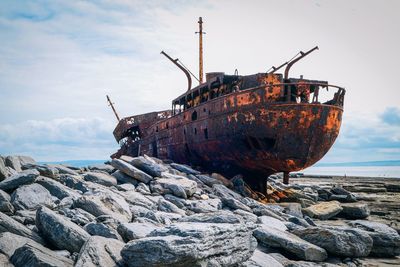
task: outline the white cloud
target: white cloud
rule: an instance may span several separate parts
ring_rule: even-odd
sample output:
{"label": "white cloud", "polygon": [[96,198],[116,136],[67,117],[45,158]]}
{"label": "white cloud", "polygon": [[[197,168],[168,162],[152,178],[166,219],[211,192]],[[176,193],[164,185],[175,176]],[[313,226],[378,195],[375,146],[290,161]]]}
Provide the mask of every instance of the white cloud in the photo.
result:
{"label": "white cloud", "polygon": [[25,154],[33,156],[37,160],[46,161],[76,159],[106,159],[119,148],[112,135],[113,128],[113,124],[101,118],[88,119],[82,118],[64,118],[47,121],[30,120],[14,124],[6,124],[0,125],[0,150],[3,155],[14,154]]}

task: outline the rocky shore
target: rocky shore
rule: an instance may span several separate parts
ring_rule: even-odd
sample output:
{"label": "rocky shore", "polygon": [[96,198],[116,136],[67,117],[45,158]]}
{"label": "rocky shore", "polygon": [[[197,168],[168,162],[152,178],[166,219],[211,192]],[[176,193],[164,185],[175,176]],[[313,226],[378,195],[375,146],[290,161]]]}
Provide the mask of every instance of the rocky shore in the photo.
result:
{"label": "rocky shore", "polygon": [[61,165],[40,164],[28,156],[0,156],[0,266],[182,266],[350,266],[400,266],[399,205],[400,179],[340,177],[292,178],[289,186],[282,184],[282,177],[278,175],[269,176],[268,196],[252,191],[244,182],[241,175],[228,179],[216,173],[210,174],[202,173],[190,167],[145,156],[135,158],[123,156],[106,164],[79,168]]}

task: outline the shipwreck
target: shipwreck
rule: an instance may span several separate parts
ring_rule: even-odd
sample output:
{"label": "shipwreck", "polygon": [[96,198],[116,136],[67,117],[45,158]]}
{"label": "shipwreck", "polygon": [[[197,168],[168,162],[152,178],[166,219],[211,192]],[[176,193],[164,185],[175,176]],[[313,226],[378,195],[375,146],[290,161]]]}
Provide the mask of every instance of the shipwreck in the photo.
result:
{"label": "shipwreck", "polygon": [[[145,154],[163,159],[170,159],[176,162],[197,166],[229,176],[241,173],[250,185],[263,191],[266,179],[271,173],[284,172],[284,182],[288,183],[290,172],[302,170],[314,164],[326,154],[333,144],[339,133],[342,118],[345,92],[344,88],[330,84],[325,81],[289,77],[289,71],[294,64],[317,49],[317,46],[306,52],[301,52],[289,61],[277,67],[272,67],[269,71],[250,75],[226,74],[222,72],[207,73],[203,82],[202,53],[202,19],[199,18],[199,55],[200,60],[199,75],[199,85],[192,88],[191,74],[177,59],[173,59],[164,52],[161,52],[184,72],[188,81],[188,90],[173,100],[171,109],[127,117],[120,119],[115,111],[118,123],[113,133],[122,148],[110,157],[114,158],[124,155],[136,156]],[[321,94],[326,90],[334,90],[333,98],[320,103]],[[283,74],[277,72],[285,66]]]}

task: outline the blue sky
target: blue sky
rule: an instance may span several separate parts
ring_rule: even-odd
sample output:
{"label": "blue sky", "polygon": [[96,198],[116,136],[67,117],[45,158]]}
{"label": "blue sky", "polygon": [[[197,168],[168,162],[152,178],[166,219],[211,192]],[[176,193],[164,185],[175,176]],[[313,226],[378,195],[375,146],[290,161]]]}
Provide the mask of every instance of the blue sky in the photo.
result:
{"label": "blue sky", "polygon": [[264,71],[285,61],[298,52],[319,45],[320,49],[292,68],[292,75],[328,81],[347,88],[345,111],[341,133],[333,148],[322,161],[329,162],[388,160],[400,159],[400,95],[397,82],[400,42],[398,32],[400,5],[399,1],[315,1],[307,0],[289,1],[130,1],[126,0],[80,1],[0,1],[0,154],[26,154],[34,156],[38,160],[105,159],[118,148],[111,134],[116,121],[104,97],[109,93],[121,116],[125,116],[169,108],[171,100],[185,90],[185,77],[159,53],[163,50],[184,62],[193,72],[197,72],[197,18],[203,16],[205,32],[205,72],[224,71],[231,74],[237,68],[240,74],[249,74]]}

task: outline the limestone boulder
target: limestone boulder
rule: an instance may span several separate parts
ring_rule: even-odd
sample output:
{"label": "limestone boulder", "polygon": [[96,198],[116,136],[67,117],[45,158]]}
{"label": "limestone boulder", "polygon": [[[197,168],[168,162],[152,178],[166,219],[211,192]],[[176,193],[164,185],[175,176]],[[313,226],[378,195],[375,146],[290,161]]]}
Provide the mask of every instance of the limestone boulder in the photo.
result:
{"label": "limestone boulder", "polygon": [[357,220],[349,223],[349,224],[362,230],[366,231],[373,240],[373,246],[371,251],[371,255],[381,257],[391,257],[400,255],[400,236],[396,230],[386,225],[381,223],[363,220]]}
{"label": "limestone boulder", "polygon": [[[246,261],[251,257],[256,247],[257,243],[246,226],[242,224],[221,224],[199,223],[178,223],[159,229],[153,231],[146,237],[131,241],[125,245],[121,252],[122,257],[130,267],[139,266],[199,266],[234,266]],[[147,252],[152,250],[152,253]]]}
{"label": "limestone boulder", "polygon": [[201,174],[199,174],[195,176],[201,181],[201,182],[210,187],[211,187],[215,184],[224,184],[219,180],[214,178],[207,175]]}
{"label": "limestone boulder", "polygon": [[74,208],[80,208],[90,213],[95,216],[108,215],[112,216],[114,218],[124,222],[129,222],[132,218],[132,214],[130,210],[129,205],[124,198],[116,194],[103,192],[98,194],[90,195],[85,195],[79,198],[74,201]]}
{"label": "limestone boulder", "polygon": [[39,184],[45,188],[50,192],[50,194],[57,198],[61,200],[67,197],[76,198],[80,197],[80,194],[76,191],[61,183],[52,179],[43,176],[39,176],[36,180],[35,182]]}
{"label": "limestone boulder", "polygon": [[172,194],[178,197],[185,198],[185,199],[191,196],[196,192],[197,188],[197,183],[184,177],[179,176],[175,176],[172,178],[162,178],[154,180],[154,182],[150,184],[150,188],[153,193],[158,193],[163,195],[166,194]]}
{"label": "limestone boulder", "polygon": [[326,220],[331,218],[335,216],[340,213],[343,209],[338,201],[330,201],[328,202],[323,202],[313,205],[310,206],[302,210],[304,214],[312,218],[318,218],[316,219]]}
{"label": "limestone boulder", "polygon": [[155,224],[149,223],[144,223],[135,222],[131,223],[124,223],[120,224],[117,228],[118,232],[125,242],[128,242],[132,240],[143,238],[150,234],[150,233],[156,229],[160,227]]}
{"label": "limestone boulder", "polygon": [[133,158],[128,156],[121,156],[121,160],[125,161],[132,165],[138,169],[152,176],[153,177],[161,177],[163,172],[167,172],[168,168],[164,165],[147,156],[142,156]]}
{"label": "limestone boulder", "polygon": [[15,190],[11,196],[11,202],[16,210],[35,210],[42,206],[46,206],[51,208],[55,206],[52,196],[48,190],[39,184],[35,183],[31,184],[22,186]]}
{"label": "limestone boulder", "polygon": [[107,238],[99,236],[91,236],[86,242],[81,249],[79,254],[78,259],[74,267],[80,267],[117,266],[125,266],[125,265],[121,256],[121,251],[125,244],[119,240]]}
{"label": "limestone boulder", "polygon": [[343,209],[339,214],[338,216],[343,217],[347,219],[363,219],[367,218],[370,214],[370,210],[368,206],[368,204],[360,203],[345,203],[347,204],[342,203],[341,206]]}
{"label": "limestone boulder", "polygon": [[249,212],[252,212],[252,209],[247,206],[238,200],[232,197],[222,197],[221,200],[224,206],[225,206],[234,210],[239,209]]}
{"label": "limestone boulder", "polygon": [[189,222],[208,223],[228,223],[230,224],[243,223],[244,221],[242,217],[233,213],[229,211],[224,210],[220,210],[215,212],[201,213],[195,214],[188,216],[183,217],[178,221],[181,222]]}
{"label": "limestone boulder", "polygon": [[8,232],[16,234],[33,240],[41,244],[45,243],[43,239],[35,232],[28,228],[26,226],[10,217],[5,214],[0,212],[0,232]]}
{"label": "limestone boulder", "polygon": [[49,177],[53,179],[58,179],[59,173],[58,169],[47,165],[46,164],[42,165],[38,164],[33,164],[27,163],[29,164],[24,164],[22,167],[23,170],[30,169],[35,169],[39,171],[40,175],[45,177]]}
{"label": "limestone boulder", "polygon": [[81,248],[86,241],[90,236],[85,230],[80,227],[63,216],[58,214],[51,210],[45,207],[42,207],[37,210],[36,219],[36,226],[40,232],[43,237],[47,240],[55,247],[59,249],[65,249],[71,252],[79,252]]}
{"label": "limestone boulder", "polygon": [[327,260],[327,254],[326,250],[309,242],[302,239],[295,235],[288,232],[279,230],[275,228],[263,225],[255,230],[254,230],[253,234],[260,243],[266,246],[280,248],[288,252],[292,253],[301,259],[308,261],[314,261],[319,262]]}
{"label": "limestone boulder", "polygon": [[222,203],[220,199],[216,198],[217,199],[197,200],[188,200],[186,201],[186,205],[187,209],[196,213],[202,213],[215,212],[221,209],[222,209]]}
{"label": "limestone boulder", "polygon": [[350,257],[355,258],[368,256],[372,249],[373,241],[367,232],[358,229],[346,228],[342,229],[338,228],[308,227],[309,228],[297,229],[291,232],[309,242],[325,249],[330,254],[342,257]]}
{"label": "limestone boulder", "polygon": [[150,182],[154,178],[152,176],[131,165],[131,164],[119,159],[114,159],[111,161],[111,165],[115,168],[127,175],[139,181],[146,183]]}
{"label": "limestone boulder", "polygon": [[140,206],[141,206],[148,209],[154,209],[157,207],[157,203],[156,203],[145,196],[137,192],[133,191],[129,191],[127,192],[123,192],[124,197],[127,202],[133,205]]}
{"label": "limestone boulder", "polygon": [[32,243],[26,243],[21,247],[15,250],[13,256],[9,259],[16,267],[23,266],[35,266],[58,267],[72,267],[74,263],[73,260],[59,255],[53,251],[45,247],[38,244]]}
{"label": "limestone boulder", "polygon": [[270,216],[263,215],[263,216],[258,217],[258,223],[262,225],[275,228],[282,231],[287,231],[288,229],[283,221],[282,221]]}
{"label": "limestone boulder", "polygon": [[87,172],[84,176],[84,178],[87,182],[88,181],[96,183],[106,186],[112,186],[117,185],[117,179],[113,176],[109,175],[111,174],[100,172]]}
{"label": "limestone boulder", "polygon": [[14,207],[11,203],[11,199],[10,195],[5,192],[2,190],[0,190],[0,212],[3,212],[7,214],[11,214],[14,213]]}
{"label": "limestone boulder", "polygon": [[0,158],[0,181],[1,181],[7,178],[8,176],[8,171],[7,171],[5,163],[3,158],[1,156]]}
{"label": "limestone boulder", "polygon": [[84,228],[90,235],[95,236],[101,236],[109,239],[113,239],[122,240],[121,236],[118,233],[116,229],[107,224],[98,222],[90,222],[84,226]]}
{"label": "limestone boulder", "polygon": [[27,170],[23,171],[8,177],[2,181],[0,183],[0,189],[6,191],[12,191],[22,185],[33,183],[38,176],[39,176],[39,172],[36,170]]}
{"label": "limestone boulder", "polygon": [[184,173],[189,174],[195,175],[200,174],[200,172],[195,170],[188,166],[183,164],[171,163],[170,166],[175,169],[179,171]]}
{"label": "limestone boulder", "polygon": [[78,225],[83,226],[95,220],[96,218],[95,216],[84,210],[79,208],[72,208],[74,209],[67,208],[63,208],[59,210],[59,213],[70,219],[73,222]]}
{"label": "limestone boulder", "polygon": [[124,173],[119,170],[118,170],[111,174],[111,175],[116,178],[119,183],[126,184],[131,184],[135,186],[137,186],[139,182],[138,180]]}
{"label": "limestone boulder", "polygon": [[9,258],[12,256],[17,248],[21,247],[27,243],[36,243],[36,242],[29,238],[9,232],[3,232],[1,233],[0,234],[0,252],[5,255]]}

